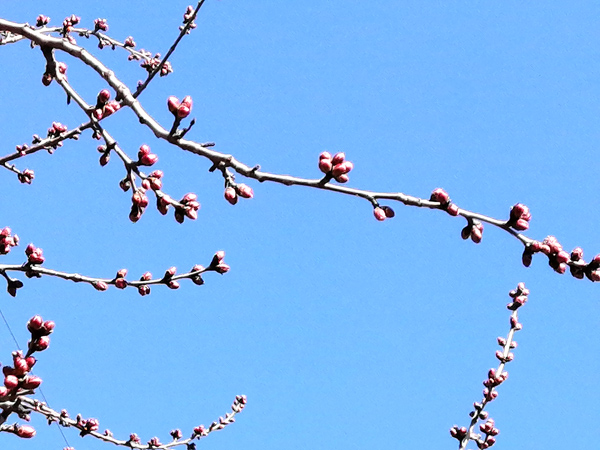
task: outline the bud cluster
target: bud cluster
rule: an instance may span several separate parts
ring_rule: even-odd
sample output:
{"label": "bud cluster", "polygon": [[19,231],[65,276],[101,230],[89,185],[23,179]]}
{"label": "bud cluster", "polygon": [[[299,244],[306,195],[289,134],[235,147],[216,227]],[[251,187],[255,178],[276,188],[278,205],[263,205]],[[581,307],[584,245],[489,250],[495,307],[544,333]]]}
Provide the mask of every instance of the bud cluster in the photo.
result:
{"label": "bud cluster", "polygon": [[38,27],[42,27],[46,25],[50,22],[50,17],[40,14],[36,19],[36,26]]}
{"label": "bud cluster", "polygon": [[121,104],[115,100],[110,101],[110,91],[107,89],[102,89],[97,96],[97,102],[95,108],[93,112],[93,116],[98,120],[105,118],[113,114],[121,108]]}
{"label": "bud cluster", "polygon": [[526,231],[529,227],[529,223],[531,219],[531,215],[528,207],[524,204],[518,203],[513,206],[510,211],[510,216],[507,225],[513,228],[518,231]]}
{"label": "bud cluster", "polygon": [[387,206],[376,206],[374,209],[373,213],[375,218],[379,221],[383,221],[387,219],[388,218],[392,218],[396,215],[394,211],[391,207]]}
{"label": "bud cluster", "polygon": [[221,251],[216,252],[207,270],[213,270],[220,274],[224,274],[230,270],[230,266],[224,262],[225,252],[221,250]]}
{"label": "bud cluster", "polygon": [[236,184],[232,182],[228,182],[224,192],[224,197],[230,204],[235,205],[238,201],[239,197],[249,199],[253,198],[254,194],[252,188],[251,188],[245,184]]}
{"label": "bud cluster", "polygon": [[319,168],[329,179],[332,178],[341,183],[346,183],[349,179],[348,174],[354,167],[352,162],[345,160],[345,154],[341,152],[336,154],[332,157],[330,153],[325,151],[320,154],[319,159]]}
{"label": "bud cluster", "polygon": [[197,200],[197,195],[192,193],[188,193],[179,201],[180,205],[175,207],[175,218],[178,223],[183,223],[186,217],[192,220],[197,220],[197,213],[200,207],[200,204]]}
{"label": "bud cluster", "polygon": [[193,6],[189,5],[186,9],[186,11],[183,16],[183,26],[180,26],[180,31],[182,31],[185,25],[188,24],[187,34],[188,33],[197,26],[195,22],[194,21],[195,14],[195,10]]}
{"label": "bud cluster", "polygon": [[[548,257],[549,265],[558,273],[563,274],[565,273],[570,260],[570,256],[568,252],[564,251],[562,246],[554,236],[547,236],[542,242],[534,241],[526,245],[522,258],[523,264],[527,267],[532,263],[532,254],[540,252],[544,254]],[[581,256],[584,254],[581,250]]]}
{"label": "bud cluster", "polygon": [[471,238],[472,241],[477,244],[481,242],[482,238],[482,235],[484,227],[482,223],[478,220],[474,219],[470,219],[467,225],[462,229],[461,233],[461,237],[465,240]]}
{"label": "bud cluster", "polygon": [[[149,73],[152,73],[161,63],[161,55],[158,53],[151,58],[149,57],[144,58],[140,65],[143,68]],[[167,75],[173,72],[171,64],[167,61],[162,64],[160,71],[160,76],[162,77]],[[130,55],[130,59],[132,59]]]}
{"label": "bud cluster", "polygon": [[192,109],[193,102],[191,96],[187,96],[180,102],[178,98],[174,96],[170,96],[167,101],[167,105],[170,112],[174,115],[176,119],[180,120],[187,117],[190,113]]}
{"label": "bud cluster", "polygon": [[25,248],[25,253],[28,259],[27,262],[29,264],[42,264],[45,260],[42,249],[34,246],[34,244],[30,244]]}
{"label": "bud cluster", "polygon": [[12,230],[8,227],[4,227],[0,232],[0,255],[4,255],[9,253],[12,247],[18,246],[19,240],[18,234],[12,235]]}
{"label": "bud cluster", "polygon": [[459,212],[458,206],[452,202],[448,194],[444,189],[440,188],[436,188],[432,193],[430,197],[430,201],[436,202],[440,203],[440,209],[445,210],[449,214],[453,216],[457,216]]}
{"label": "bud cluster", "polygon": [[108,31],[109,26],[108,28],[107,20],[102,18],[99,18],[94,20],[94,32],[103,31]]}

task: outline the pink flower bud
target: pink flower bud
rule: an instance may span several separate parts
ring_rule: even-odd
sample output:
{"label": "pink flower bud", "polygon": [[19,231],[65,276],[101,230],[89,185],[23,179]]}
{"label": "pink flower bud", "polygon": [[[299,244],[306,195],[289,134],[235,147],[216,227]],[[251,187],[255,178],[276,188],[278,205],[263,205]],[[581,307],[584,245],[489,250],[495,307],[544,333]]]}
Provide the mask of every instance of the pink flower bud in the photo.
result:
{"label": "pink flower bud", "polygon": [[43,320],[41,316],[37,315],[34,315],[28,322],[27,327],[29,331],[35,331],[39,330],[42,326],[43,324]]}
{"label": "pink flower bud", "polygon": [[529,227],[529,222],[523,219],[518,219],[512,226],[515,230],[520,231],[524,231],[528,229]]}
{"label": "pink flower bud", "polygon": [[253,190],[248,186],[244,184],[240,184],[238,185],[237,186],[237,192],[241,197],[249,199],[253,198]]}
{"label": "pink flower bud", "polygon": [[576,261],[578,261],[582,259],[583,257],[583,251],[580,247],[576,247],[571,253],[571,260]]}
{"label": "pink flower bud", "polygon": [[335,180],[340,183],[345,183],[349,181],[349,178],[347,174],[343,174],[337,177],[334,177]]}
{"label": "pink flower bud", "polygon": [[6,387],[2,386],[0,386],[0,398],[7,397],[10,392]]}
{"label": "pink flower bud", "polygon": [[144,296],[150,294],[150,287],[147,285],[140,285],[138,288],[138,293],[142,296]]}
{"label": "pink flower bud", "polygon": [[215,267],[215,271],[220,274],[222,274],[226,273],[230,270],[230,266],[222,262]]}
{"label": "pink flower bud", "polygon": [[126,288],[128,283],[127,282],[124,278],[117,278],[115,281],[115,287],[117,287],[119,289],[124,289]]}
{"label": "pink flower bud", "polygon": [[168,99],[167,103],[169,111],[174,114],[177,114],[177,111],[180,105],[179,99],[178,98],[174,96],[169,96]]}
{"label": "pink flower bud", "polygon": [[45,322],[44,323],[42,327],[43,329],[46,334],[51,334],[53,331],[55,327],[55,322],[50,320],[49,320]]}
{"label": "pink flower bud", "polygon": [[185,106],[191,110],[193,104],[192,97],[188,95],[189,96],[184,97],[181,103],[182,106]]}
{"label": "pink flower bud", "polygon": [[26,439],[34,437],[36,433],[36,431],[33,427],[25,425],[21,425],[16,427],[15,432],[16,435],[22,438],[26,438]]}
{"label": "pink flower bud", "polygon": [[180,105],[178,109],[177,110],[177,116],[180,120],[181,119],[185,118],[190,114],[191,110],[190,108],[184,105]]}
{"label": "pink flower bud", "polygon": [[12,375],[7,375],[4,380],[4,384],[7,389],[11,390],[17,387],[19,383],[18,379],[16,376]]}
{"label": "pink flower bud", "polygon": [[333,166],[340,164],[345,160],[345,154],[341,152],[339,153],[338,153],[332,158],[332,162]]}
{"label": "pink flower bud", "polygon": [[318,165],[321,172],[325,174],[329,173],[332,169],[333,165],[332,164],[331,159],[321,159]]}
{"label": "pink flower bud", "polygon": [[238,201],[238,197],[236,192],[234,188],[230,186],[226,188],[224,193],[224,197],[230,204],[235,205]]}
{"label": "pink flower bud", "polygon": [[43,380],[39,377],[31,375],[28,375],[24,380],[21,386],[24,389],[34,389],[38,388],[41,384]]}
{"label": "pink flower bud", "polygon": [[322,160],[331,160],[332,158],[331,154],[328,152],[324,151],[319,155],[319,159]]}
{"label": "pink flower bud", "polygon": [[145,272],[140,279],[140,281],[150,281],[152,278],[152,274],[149,272]]}
{"label": "pink flower bud", "polygon": [[108,89],[104,89],[100,91],[97,97],[98,102],[103,103],[105,103],[110,100],[110,96],[111,96],[110,92]]}
{"label": "pink flower bud", "polygon": [[373,211],[374,217],[379,221],[384,221],[387,217],[384,210],[380,207],[376,207]]}
{"label": "pink flower bud", "polygon": [[94,281],[92,284],[95,289],[99,291],[106,291],[108,288],[108,284],[102,281]]}
{"label": "pink flower bud", "polygon": [[48,348],[50,342],[50,338],[47,336],[42,336],[36,341],[35,345],[35,349],[38,351],[42,351]]}
{"label": "pink flower bud", "polygon": [[110,154],[109,152],[102,154],[99,160],[100,165],[103,167],[107,165],[110,159]]}
{"label": "pink flower bud", "polygon": [[449,203],[450,199],[449,196],[446,191],[440,188],[436,188],[432,193],[430,197],[430,201],[438,202],[442,204],[443,205]]}
{"label": "pink flower bud", "polygon": [[151,153],[151,149],[150,148],[147,144],[144,144],[140,146],[138,153],[138,157],[140,158],[144,155],[150,154]]}
{"label": "pink flower bud", "polygon": [[174,280],[172,280],[168,282],[167,285],[170,289],[178,289],[180,286],[179,282]]}
{"label": "pink flower bud", "polygon": [[449,214],[453,216],[457,216],[459,213],[459,209],[457,205],[453,203],[452,203],[450,204],[449,204],[446,210],[448,213]]}

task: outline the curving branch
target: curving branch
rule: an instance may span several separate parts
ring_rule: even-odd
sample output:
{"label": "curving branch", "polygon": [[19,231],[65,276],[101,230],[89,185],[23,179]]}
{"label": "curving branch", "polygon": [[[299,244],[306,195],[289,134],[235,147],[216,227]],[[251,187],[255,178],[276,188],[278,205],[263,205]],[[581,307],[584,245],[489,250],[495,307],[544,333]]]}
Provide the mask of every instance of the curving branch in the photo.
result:
{"label": "curving branch", "polygon": [[4,385],[0,387],[0,432],[12,433],[21,438],[33,438],[37,431],[31,426],[18,423],[10,424],[6,423],[13,414],[28,422],[33,412],[44,416],[49,425],[55,422],[61,427],[78,429],[81,437],[89,436],[119,446],[137,449],[167,449],[183,446],[188,450],[195,450],[195,441],[207,436],[214,431],[221,430],[235,421],[235,416],[243,410],[247,402],[246,395],[236,395],[230,411],[207,427],[203,425],[195,427],[188,438],[184,438],[180,429],[170,431],[171,440],[162,444],[157,436],[152,438],[144,445],[136,433],[132,433],[126,441],[115,438],[110,430],[99,433],[99,420],[92,418],[84,420],[79,413],[75,419],[70,418],[67,410],[56,411],[44,403],[31,397],[41,385],[43,380],[31,372],[37,361],[33,354],[46,350],[50,343],[50,334],[54,331],[55,325],[53,321],[45,321],[39,316],[34,316],[28,322],[27,327],[31,335],[26,355],[18,351],[12,352],[13,366],[3,366]]}
{"label": "curving branch", "polygon": [[[568,269],[574,277],[600,281],[600,254],[587,263],[583,258],[583,251],[579,247],[568,253],[552,235],[540,241],[526,236],[522,232],[528,229],[531,215],[527,206],[518,203],[511,208],[508,219],[499,219],[458,207],[444,190],[435,189],[428,199],[397,192],[381,192],[344,186],[353,167],[342,152],[332,156],[325,152],[320,155],[318,167],[325,176],[318,178],[305,178],[262,171],[259,165],[249,165],[237,160],[233,155],[219,152],[211,148],[213,143],[203,144],[184,138],[194,124],[194,119],[185,130],[178,127],[192,111],[192,101],[189,96],[180,101],[173,96],[168,99],[167,106],[174,116],[173,125],[164,127],[145,110],[138,99],[139,95],[157,73],[164,70],[170,56],[183,36],[195,26],[194,20],[204,1],[201,0],[195,8],[189,7],[184,15],[184,24],[177,39],[163,60],[158,57],[150,58],[148,53],[132,53],[131,45],[113,40],[99,32],[108,28],[104,19],[97,19],[95,30],[76,29],[71,26],[80,20],[75,16],[65,19],[63,27],[47,28],[43,20],[38,19],[39,29],[0,18],[0,32],[4,33],[3,44],[25,39],[41,48],[47,60],[44,84],[50,84],[54,78],[65,91],[68,99],[73,98],[90,118],[91,124],[85,128],[94,128],[94,137],[104,139],[106,146],[98,148],[102,154],[100,162],[104,166],[108,161],[110,152],[114,150],[127,168],[127,176],[120,182],[124,190],[133,188],[131,220],[138,221],[147,203],[146,190],[151,187],[157,198],[157,207],[162,214],[170,206],[175,207],[175,218],[181,222],[186,216],[193,219],[199,206],[196,197],[184,197],[178,203],[152,185],[152,174],[147,176],[137,170],[144,160],[152,164],[158,159],[148,148],[140,147],[137,163],[128,156],[99,124],[102,119],[125,107],[130,108],[142,124],[148,127],[157,137],[183,150],[208,159],[211,163],[210,172],[222,173],[225,183],[225,199],[234,205],[239,197],[252,198],[254,194],[249,186],[235,183],[235,174],[261,182],[272,182],[288,186],[303,186],[361,198],[369,202],[376,220],[382,221],[394,216],[393,208],[379,203],[383,200],[394,201],[405,205],[445,211],[453,216],[462,216],[468,222],[461,232],[463,239],[471,238],[475,243],[481,242],[484,222],[503,230],[524,245],[522,259],[524,266],[530,266],[534,253],[542,253],[547,256],[549,265],[558,273],[564,274]],[[113,47],[124,47],[135,57],[145,58],[142,64],[150,74],[134,93],[109,69],[102,62],[76,43],[70,34],[76,31],[85,36],[94,36],[109,43]],[[102,90],[95,107],[89,106],[70,86],[65,79],[66,66],[53,61],[53,50],[64,52],[81,61],[101,76],[116,93],[116,100],[109,102],[110,92]],[[22,182],[31,182],[33,172],[17,172]],[[8,169],[17,170],[7,166],[8,158],[16,158],[13,154],[0,160]],[[142,187],[136,186],[134,176],[142,179]],[[57,31],[61,37],[51,36]]]}

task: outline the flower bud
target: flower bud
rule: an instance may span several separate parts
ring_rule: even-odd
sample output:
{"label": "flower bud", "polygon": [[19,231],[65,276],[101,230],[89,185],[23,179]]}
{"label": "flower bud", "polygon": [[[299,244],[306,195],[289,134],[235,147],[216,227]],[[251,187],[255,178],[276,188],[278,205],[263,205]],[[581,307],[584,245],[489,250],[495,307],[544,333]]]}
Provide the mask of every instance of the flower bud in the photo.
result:
{"label": "flower bud", "polygon": [[224,197],[230,204],[235,205],[238,201],[238,197],[236,192],[234,188],[230,186],[226,188],[224,193]]}
{"label": "flower bud", "polygon": [[384,210],[380,207],[376,207],[373,211],[374,217],[379,221],[384,221],[387,217]]}
{"label": "flower bud", "polygon": [[174,96],[169,96],[168,99],[167,103],[169,111],[174,114],[177,114],[177,111],[180,105],[179,99],[178,98]]}
{"label": "flower bud", "polygon": [[34,437],[36,433],[36,431],[33,427],[25,425],[21,425],[16,427],[15,432],[16,435],[22,438],[26,438],[26,439]]}

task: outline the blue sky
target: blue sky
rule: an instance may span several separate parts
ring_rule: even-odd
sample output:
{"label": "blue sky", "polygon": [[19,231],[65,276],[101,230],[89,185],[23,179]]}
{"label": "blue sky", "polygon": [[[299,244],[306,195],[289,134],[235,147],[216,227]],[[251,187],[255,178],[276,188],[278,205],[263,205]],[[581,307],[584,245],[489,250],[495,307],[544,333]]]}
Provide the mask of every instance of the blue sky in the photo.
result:
{"label": "blue sky", "polygon": [[[521,243],[487,225],[480,246],[459,238],[465,219],[397,205],[395,219],[377,223],[367,202],[327,192],[251,182],[256,197],[231,206],[222,199],[222,178],[208,172],[209,162],[161,143],[126,110],[104,124],[130,155],[144,142],[158,154],[166,192],[177,198],[192,190],[203,204],[197,221],[180,225],[149,207],[139,224],[129,223],[130,196],[117,187],[125,171],[115,160],[102,169],[89,133],[49,155],[38,154],[19,162],[37,172],[33,186],[20,185],[10,172],[0,174],[4,225],[11,226],[24,243],[2,261],[18,263],[27,242],[43,247],[48,267],[109,278],[123,266],[135,277],[148,270],[157,275],[174,264],[181,272],[196,263],[207,264],[214,252],[223,248],[232,270],[224,276],[208,275],[202,288],[183,282],[180,291],[156,288],[144,299],[134,290],[105,292],[55,279],[28,280],[16,299],[5,295],[1,308],[23,346],[26,341],[25,321],[35,313],[57,322],[51,345],[35,368],[51,407],[100,419],[100,426],[124,437],[135,431],[146,441],[157,434],[165,442],[171,429],[180,427],[184,433],[225,413],[236,394],[248,394],[248,407],[233,425],[199,443],[203,449],[274,449],[455,448],[447,430],[454,424],[466,425],[472,401],[481,400],[481,381],[495,364],[496,337],[508,333],[507,292],[523,280],[532,292],[520,316],[524,326],[509,376],[489,410],[501,432],[495,448],[554,449],[588,447],[600,437],[597,388],[600,312],[598,285],[554,273],[539,254],[528,270],[520,264]],[[153,82],[140,101],[157,120],[168,123],[166,97],[192,95],[197,124],[188,137],[201,142],[216,141],[218,150],[268,171],[317,178],[318,153],[344,151],[355,166],[349,186],[428,197],[433,188],[444,187],[459,206],[503,219],[517,201],[529,205],[532,215],[530,238],[555,235],[568,251],[581,245],[588,260],[600,251],[598,188],[599,5],[592,1],[524,3],[515,1],[243,2],[206,0],[196,28],[172,58],[174,74]],[[46,89],[40,82],[44,67],[41,53],[22,44],[2,47],[0,133],[4,155],[58,121],[74,127],[86,119],[55,84]],[[95,18],[106,17],[113,38],[134,37],[139,47],[163,54],[176,35],[187,2],[151,3],[104,1],[6,2],[0,6],[0,17],[30,23],[42,12],[56,25],[73,12],[90,28]],[[38,437],[27,442],[0,435],[3,450],[64,448],[60,432],[37,419]],[[68,57],[57,57],[69,64],[69,80],[90,103],[104,86],[97,75]],[[121,52],[101,51],[89,45],[131,87],[145,74]],[[107,447],[66,429],[67,440],[79,450]],[[6,327],[0,327],[0,361],[7,362],[14,347]]]}

